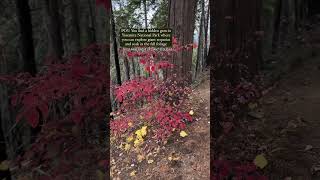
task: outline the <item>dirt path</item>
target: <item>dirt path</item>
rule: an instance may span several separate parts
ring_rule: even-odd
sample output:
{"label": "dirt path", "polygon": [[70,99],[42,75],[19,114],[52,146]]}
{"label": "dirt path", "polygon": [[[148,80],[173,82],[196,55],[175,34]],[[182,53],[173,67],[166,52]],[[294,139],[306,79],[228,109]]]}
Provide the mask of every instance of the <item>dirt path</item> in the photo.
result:
{"label": "dirt path", "polygon": [[[209,125],[210,117],[209,118],[210,110],[210,106],[209,102],[210,98],[210,83],[208,76],[194,91],[191,96],[191,106],[195,113],[195,118],[198,120],[188,126],[186,131],[189,135],[183,139],[179,136],[175,137],[176,141],[168,144],[158,159],[162,159],[152,168],[147,168],[146,172],[154,174],[150,179],[173,180],[202,180],[209,179],[210,171],[210,123]],[[168,160],[168,156],[172,155],[174,153],[173,157],[178,157],[179,159],[175,161]]]}
{"label": "dirt path", "polygon": [[268,142],[267,151],[270,157],[270,166],[268,170],[270,175],[270,179],[282,179],[286,178],[294,180],[306,180],[310,179],[319,180],[320,176],[315,172],[320,170],[320,96],[320,58],[317,57],[304,63],[296,70],[288,74],[283,80],[279,82],[279,86],[274,89],[262,99],[261,106],[259,110],[266,115],[261,120],[262,125],[260,126],[261,134],[264,138],[266,145]]}
{"label": "dirt path", "polygon": [[[148,158],[140,162],[137,162],[137,154],[134,152],[126,153],[113,147],[111,149],[112,179],[117,180],[125,180],[129,179],[136,180],[147,179],[158,180],[196,180],[209,179],[210,171],[210,126],[209,122],[210,102],[210,82],[208,73],[205,73],[203,82],[201,82],[199,86],[194,89],[190,97],[190,109],[194,110],[194,117],[196,121],[188,125],[185,131],[189,136],[184,137],[180,137],[178,132],[172,136],[165,145],[160,145],[156,148],[156,152],[151,154]],[[130,174],[134,171],[134,175]]]}

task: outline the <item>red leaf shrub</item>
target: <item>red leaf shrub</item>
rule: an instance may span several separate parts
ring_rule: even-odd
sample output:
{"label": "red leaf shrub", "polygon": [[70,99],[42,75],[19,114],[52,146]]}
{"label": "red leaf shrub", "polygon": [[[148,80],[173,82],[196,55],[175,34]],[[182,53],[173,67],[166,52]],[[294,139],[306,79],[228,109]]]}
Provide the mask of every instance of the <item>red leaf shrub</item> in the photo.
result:
{"label": "red leaf shrub", "polygon": [[[71,177],[79,177],[84,173],[94,173],[94,167],[92,172],[88,171],[88,167],[93,167],[100,161],[105,159],[106,147],[94,143],[96,139],[97,129],[92,129],[91,125],[102,125],[107,115],[109,90],[107,85],[110,81],[107,77],[107,72],[104,64],[106,60],[105,55],[105,46],[94,44],[83,50],[78,54],[72,56],[64,63],[55,63],[44,66],[41,72],[34,77],[27,74],[19,74],[14,77],[8,76],[1,78],[16,89],[15,94],[11,96],[11,105],[20,110],[16,117],[17,121],[25,120],[34,128],[41,124],[42,128],[35,143],[25,152],[23,156],[17,159],[18,164],[29,161],[31,162],[26,168],[34,173],[33,179],[42,179],[35,171],[30,170],[41,165],[41,170],[45,172],[50,172],[51,179],[57,178],[72,179]],[[77,133],[77,128],[80,133]]]}
{"label": "red leaf shrub", "polygon": [[265,176],[259,174],[256,166],[252,163],[247,163],[245,164],[233,161],[221,160],[215,160],[212,167],[213,171],[211,173],[211,177],[210,179],[214,180],[231,179],[235,179],[239,180],[243,179],[248,180],[267,180],[269,179]]}
{"label": "red leaf shrub", "polygon": [[162,50],[148,49],[132,51],[127,49],[122,49],[121,52],[130,59],[131,58],[136,60],[150,75],[150,77],[137,77],[125,82],[120,86],[115,86],[114,89],[116,101],[122,105],[113,113],[117,115],[115,119],[111,121],[111,132],[116,135],[126,132],[128,129],[128,122],[129,120],[136,124],[146,123],[151,124],[156,139],[164,139],[170,136],[175,129],[184,129],[186,126],[186,122],[193,120],[188,113],[184,112],[183,105],[187,98],[190,92],[190,88],[183,81],[179,81],[177,77],[173,74],[169,74],[169,76],[165,78],[160,78],[160,74],[166,70],[174,68],[174,64],[170,63],[171,55],[182,50],[190,50],[189,47],[193,48],[192,44],[183,46],[178,44],[176,38],[173,38],[173,49]]}

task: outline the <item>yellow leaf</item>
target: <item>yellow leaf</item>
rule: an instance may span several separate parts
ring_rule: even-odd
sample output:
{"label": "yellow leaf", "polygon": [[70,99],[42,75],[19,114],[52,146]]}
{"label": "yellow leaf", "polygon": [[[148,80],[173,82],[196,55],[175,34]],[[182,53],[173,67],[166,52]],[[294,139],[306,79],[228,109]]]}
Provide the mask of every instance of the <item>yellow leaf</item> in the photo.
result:
{"label": "yellow leaf", "polygon": [[180,134],[181,137],[185,137],[189,135],[184,131],[181,131]]}
{"label": "yellow leaf", "polygon": [[128,151],[130,149],[131,145],[129,144],[125,144],[124,149],[126,151]]}
{"label": "yellow leaf", "polygon": [[133,141],[133,139],[134,139],[132,135],[129,135],[131,136],[127,137],[126,141],[129,143]]}
{"label": "yellow leaf", "polygon": [[0,165],[0,171],[5,171],[9,169],[9,161],[7,160],[5,160],[1,162]]}
{"label": "yellow leaf", "polygon": [[249,103],[248,106],[250,110],[252,110],[256,108],[258,106],[257,103]]}
{"label": "yellow leaf", "polygon": [[147,132],[147,126],[143,126],[141,129],[141,133],[142,137],[146,136]]}
{"label": "yellow leaf", "polygon": [[134,141],[134,146],[136,147],[140,146],[143,142],[143,139],[141,138],[142,139],[138,138]]}
{"label": "yellow leaf", "polygon": [[139,155],[137,156],[138,162],[142,162],[145,158],[143,155]]}
{"label": "yellow leaf", "polygon": [[266,158],[265,158],[263,154],[259,154],[261,155],[257,155],[254,160],[254,164],[258,167],[262,169],[268,164],[268,162]]}
{"label": "yellow leaf", "polygon": [[180,159],[180,157],[173,157],[172,160],[176,161]]}
{"label": "yellow leaf", "polygon": [[155,161],[151,159],[147,161],[149,165],[150,164],[154,162]]}
{"label": "yellow leaf", "polygon": [[131,177],[136,175],[136,171],[135,170],[131,172],[130,175]]}
{"label": "yellow leaf", "polygon": [[192,110],[190,110],[189,113],[191,116],[194,115],[194,111]]}
{"label": "yellow leaf", "polygon": [[170,156],[168,158],[169,161],[172,161],[173,158]]}

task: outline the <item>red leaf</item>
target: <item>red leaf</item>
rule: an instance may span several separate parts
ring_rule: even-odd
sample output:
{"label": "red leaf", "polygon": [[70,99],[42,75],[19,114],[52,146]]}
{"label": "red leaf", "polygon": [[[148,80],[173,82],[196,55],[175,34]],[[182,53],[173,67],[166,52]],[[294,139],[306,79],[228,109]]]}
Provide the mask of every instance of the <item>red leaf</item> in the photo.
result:
{"label": "red leaf", "polygon": [[77,111],[74,111],[71,115],[71,117],[72,121],[76,124],[80,124],[80,123],[82,120],[82,116],[81,112]]}
{"label": "red leaf", "polygon": [[34,128],[38,126],[39,120],[39,115],[38,111],[34,108],[32,108],[23,114],[25,115],[25,116],[28,123]]}
{"label": "red leaf", "polygon": [[140,63],[142,64],[146,64],[146,60],[144,59],[140,59]]}
{"label": "red leaf", "polygon": [[40,103],[42,104],[37,107],[40,109],[40,110],[45,121],[48,117],[49,111],[48,105],[44,103]]}

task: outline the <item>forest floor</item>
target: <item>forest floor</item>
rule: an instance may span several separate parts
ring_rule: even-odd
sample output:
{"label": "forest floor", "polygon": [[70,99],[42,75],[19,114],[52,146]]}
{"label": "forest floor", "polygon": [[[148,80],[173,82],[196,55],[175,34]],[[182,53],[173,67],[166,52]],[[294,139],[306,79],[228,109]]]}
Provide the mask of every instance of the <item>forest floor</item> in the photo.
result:
{"label": "forest floor", "polygon": [[[194,113],[193,117],[195,121],[186,126],[185,132],[189,135],[185,137],[180,137],[178,133],[172,136],[165,145],[156,145],[150,141],[146,141],[146,146],[156,146],[149,154],[141,152],[132,152],[126,153],[115,146],[111,146],[111,175],[112,179],[117,180],[135,179],[139,180],[143,179],[162,180],[192,180],[209,179],[210,171],[210,107],[210,82],[209,73],[207,70],[199,81],[199,84],[194,88],[188,101]],[[139,163],[139,159],[139,153],[141,159]]]}
{"label": "forest floor", "polygon": [[299,61],[294,62],[289,70],[276,82],[274,87],[270,90],[258,101],[245,118],[241,120],[240,125],[230,133],[222,146],[222,158],[227,159],[238,160],[242,162],[251,161],[259,154],[264,154],[269,164],[263,170],[264,174],[271,180],[320,180],[320,53],[320,25],[311,31],[305,34],[304,38],[309,46],[301,46],[300,52],[304,49],[312,49],[311,54],[305,56],[301,54]]}

